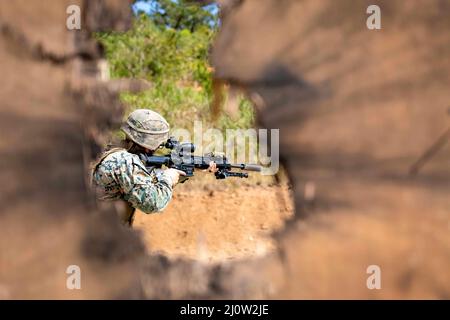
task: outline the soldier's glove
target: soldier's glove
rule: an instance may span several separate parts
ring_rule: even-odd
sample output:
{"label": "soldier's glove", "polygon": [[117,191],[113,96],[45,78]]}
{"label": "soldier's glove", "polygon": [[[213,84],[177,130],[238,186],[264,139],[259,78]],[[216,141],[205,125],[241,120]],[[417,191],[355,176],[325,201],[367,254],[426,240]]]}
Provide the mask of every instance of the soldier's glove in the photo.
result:
{"label": "soldier's glove", "polygon": [[180,176],[184,176],[187,174],[184,172],[176,169],[170,168],[165,170],[164,171],[164,176],[168,177],[169,179],[172,183],[172,187],[176,185],[179,182]]}

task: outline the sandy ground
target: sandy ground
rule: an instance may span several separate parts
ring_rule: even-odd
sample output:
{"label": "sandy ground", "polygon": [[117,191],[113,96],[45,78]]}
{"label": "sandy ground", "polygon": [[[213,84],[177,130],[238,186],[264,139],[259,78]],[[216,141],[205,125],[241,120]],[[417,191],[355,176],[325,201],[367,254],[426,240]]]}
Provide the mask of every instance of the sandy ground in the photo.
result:
{"label": "sandy ground", "polygon": [[286,183],[276,184],[270,182],[270,177],[263,182],[243,182],[238,180],[230,181],[217,181],[208,177],[201,177],[200,185],[195,180],[176,187],[173,199],[164,212],[158,214],[146,215],[138,211],[135,222],[135,228],[141,231],[145,240],[148,250],[152,252],[161,252],[170,257],[186,257],[200,259],[204,261],[215,262],[250,257],[267,253],[274,249],[274,242],[271,237],[271,233],[283,227],[285,220],[293,215],[293,206],[289,189]]}

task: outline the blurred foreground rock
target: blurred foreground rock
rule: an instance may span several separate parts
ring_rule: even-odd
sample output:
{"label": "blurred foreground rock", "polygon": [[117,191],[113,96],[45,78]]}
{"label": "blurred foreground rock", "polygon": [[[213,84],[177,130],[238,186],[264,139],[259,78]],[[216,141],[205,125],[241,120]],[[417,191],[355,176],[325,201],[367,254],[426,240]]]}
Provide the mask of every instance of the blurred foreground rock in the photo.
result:
{"label": "blurred foreground rock", "polygon": [[[280,128],[280,153],[294,187],[296,221],[290,222],[287,230],[278,236],[288,269],[286,285],[275,296],[285,298],[450,298],[450,229],[450,143],[443,147],[427,161],[416,176],[409,175],[411,166],[449,127],[450,39],[449,1],[352,1],[348,0],[298,1],[254,0],[232,1],[222,0],[227,7],[212,58],[217,77],[235,86],[246,88],[255,103],[261,128]],[[366,26],[366,8],[375,3],[381,8],[381,30],[369,30]],[[371,265],[380,266],[382,274],[382,290],[370,290],[366,287],[367,269]],[[314,199],[310,197],[310,185],[314,185]]]}

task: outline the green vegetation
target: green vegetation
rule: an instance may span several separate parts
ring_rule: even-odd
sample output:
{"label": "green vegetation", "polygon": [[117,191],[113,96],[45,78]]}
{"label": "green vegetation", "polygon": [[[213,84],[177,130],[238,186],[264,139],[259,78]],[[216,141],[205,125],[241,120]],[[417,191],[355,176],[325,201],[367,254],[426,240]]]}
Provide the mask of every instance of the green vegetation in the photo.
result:
{"label": "green vegetation", "polygon": [[[136,18],[132,29],[125,33],[115,33],[99,34],[98,37],[106,49],[106,55],[110,65],[110,71],[113,78],[131,77],[149,80],[152,88],[139,94],[123,94],[122,99],[129,107],[129,111],[139,108],[149,108],[162,114],[171,124],[172,128],[181,128],[192,129],[194,119],[202,121],[205,128],[210,127],[210,106],[213,98],[212,85],[212,69],[208,62],[208,57],[210,46],[216,32],[217,17],[212,16],[210,12],[198,6],[184,5],[183,1],[175,2],[168,0],[159,0],[160,5],[165,9],[149,15],[143,14]],[[242,97],[239,103],[240,114],[235,121],[225,115],[221,116],[217,125],[219,129],[232,128],[247,128],[253,125],[253,113],[251,105],[248,100]]]}
{"label": "green vegetation", "polygon": [[187,29],[193,32],[200,27],[214,28],[218,23],[218,19],[217,15],[213,14],[211,10],[208,10],[192,3],[192,1],[180,0],[148,0],[146,1],[141,1],[151,5],[154,8],[148,14],[151,19],[157,26],[179,30]]}

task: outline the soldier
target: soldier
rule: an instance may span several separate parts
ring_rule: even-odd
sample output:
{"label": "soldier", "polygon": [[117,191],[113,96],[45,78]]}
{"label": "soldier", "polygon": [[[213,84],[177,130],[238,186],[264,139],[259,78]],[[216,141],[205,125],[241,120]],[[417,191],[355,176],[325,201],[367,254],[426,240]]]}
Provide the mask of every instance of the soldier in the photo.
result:
{"label": "soldier", "polygon": [[[146,168],[137,154],[145,152],[150,155],[169,139],[169,124],[160,114],[146,109],[140,109],[131,113],[121,129],[127,135],[123,147],[113,148],[105,152],[96,163],[93,168],[92,179],[101,200],[124,200],[127,208],[121,219],[124,224],[132,226],[136,208],[148,214],[164,210],[172,197],[173,187],[178,183],[180,175],[186,175],[183,171],[172,169],[159,170]],[[216,168],[214,163],[210,163],[210,171],[215,172]]]}

